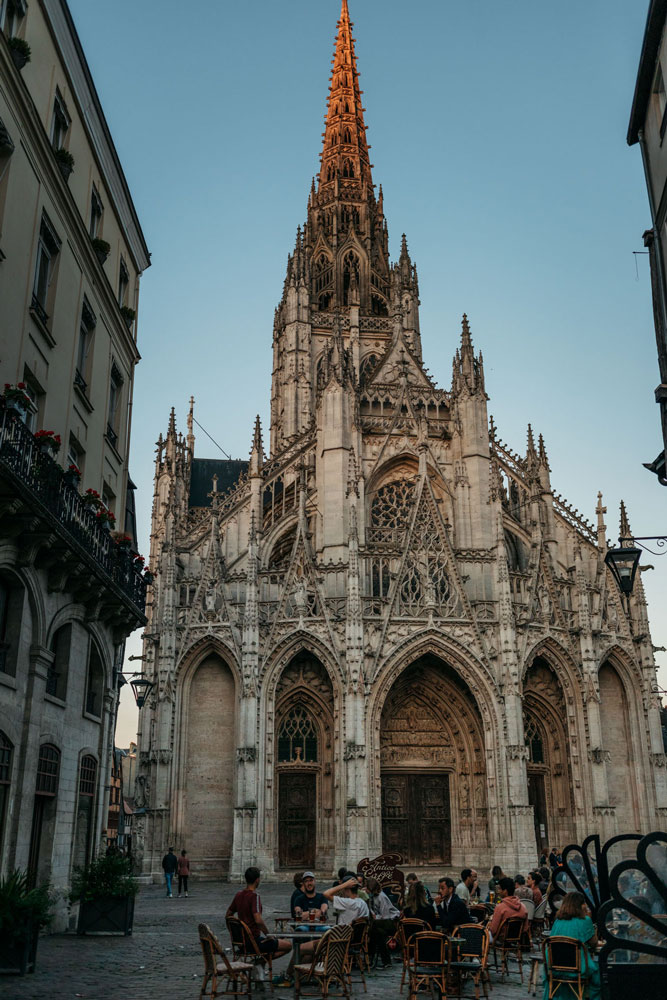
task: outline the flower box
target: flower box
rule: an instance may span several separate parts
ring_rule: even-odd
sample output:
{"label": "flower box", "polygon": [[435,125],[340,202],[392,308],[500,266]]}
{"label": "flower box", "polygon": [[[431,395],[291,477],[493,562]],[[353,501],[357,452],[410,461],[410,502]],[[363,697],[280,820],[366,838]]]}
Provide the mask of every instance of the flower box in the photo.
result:
{"label": "flower box", "polygon": [[34,435],[36,443],[40,446],[41,450],[46,453],[52,455],[56,455],[61,445],[61,437],[52,431],[43,430],[39,430]]}

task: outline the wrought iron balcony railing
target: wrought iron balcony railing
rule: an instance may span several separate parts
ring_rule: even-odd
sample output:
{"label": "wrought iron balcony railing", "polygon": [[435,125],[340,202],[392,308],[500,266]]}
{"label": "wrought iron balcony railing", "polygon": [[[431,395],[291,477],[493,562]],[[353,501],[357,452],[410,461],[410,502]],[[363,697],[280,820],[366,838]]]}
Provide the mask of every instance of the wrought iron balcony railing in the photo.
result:
{"label": "wrought iron balcony railing", "polygon": [[60,532],[64,533],[86,553],[132,603],[141,617],[145,614],[146,582],[134,563],[133,552],[114,543],[107,526],[97,519],[96,510],[84,501],[76,489],[68,483],[65,473],[28,429],[17,412],[9,407],[0,398],[0,471],[7,470],[29,493],[31,498],[56,519]]}

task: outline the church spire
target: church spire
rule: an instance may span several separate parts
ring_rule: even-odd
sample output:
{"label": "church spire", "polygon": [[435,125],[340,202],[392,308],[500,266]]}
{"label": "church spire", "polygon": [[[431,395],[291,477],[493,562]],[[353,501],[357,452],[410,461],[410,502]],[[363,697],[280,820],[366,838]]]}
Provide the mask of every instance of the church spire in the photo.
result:
{"label": "church spire", "polygon": [[342,4],[334,55],[321,160],[319,189],[349,178],[365,181],[372,188],[371,167],[367,142],[355,52],[347,0],[342,0]]}

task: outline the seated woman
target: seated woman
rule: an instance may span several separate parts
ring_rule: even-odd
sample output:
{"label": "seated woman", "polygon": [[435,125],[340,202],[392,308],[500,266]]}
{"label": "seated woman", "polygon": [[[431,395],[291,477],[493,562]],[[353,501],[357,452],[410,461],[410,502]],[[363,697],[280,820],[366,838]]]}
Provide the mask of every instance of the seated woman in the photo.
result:
{"label": "seated woman", "polygon": [[[585,955],[582,976],[587,981],[589,990],[589,1000],[600,1000],[601,996],[600,974],[597,961],[589,951],[597,945],[597,933],[584,897],[580,892],[569,892],[564,896],[556,918],[551,929],[551,938],[559,936],[574,938],[584,944]],[[572,992],[569,986],[561,984],[552,998],[572,997]],[[549,1000],[549,991],[547,970],[545,967],[545,976],[543,1000]]]}
{"label": "seated woman", "polygon": [[427,901],[425,889],[424,885],[418,881],[410,882],[406,899],[406,903],[402,913],[402,917],[418,919],[426,922],[431,930],[435,930],[436,915],[433,905]]}

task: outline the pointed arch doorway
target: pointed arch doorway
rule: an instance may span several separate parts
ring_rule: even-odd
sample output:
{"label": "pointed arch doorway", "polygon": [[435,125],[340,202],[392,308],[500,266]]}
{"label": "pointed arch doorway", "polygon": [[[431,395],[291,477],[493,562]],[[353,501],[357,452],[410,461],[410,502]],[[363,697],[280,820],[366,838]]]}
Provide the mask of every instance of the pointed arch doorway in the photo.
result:
{"label": "pointed arch doorway", "polygon": [[562,685],[550,662],[543,656],[536,655],[524,678],[523,705],[524,739],[527,750],[528,801],[534,810],[535,838],[537,852],[546,844],[562,846],[575,840],[574,809],[570,763],[568,751],[567,713]]}
{"label": "pointed arch doorway", "polygon": [[473,696],[466,684],[450,666],[433,654],[421,657],[405,669],[389,691],[382,710],[380,730],[382,852],[402,854],[405,864],[424,865],[463,864],[470,851],[488,848],[486,779],[481,719]]}
{"label": "pointed arch doorway", "polygon": [[278,867],[284,869],[325,867],[333,863],[334,840],[333,777],[333,689],[327,673],[320,661],[310,653],[301,653],[289,663],[281,677],[276,690],[276,749],[277,843]]}

